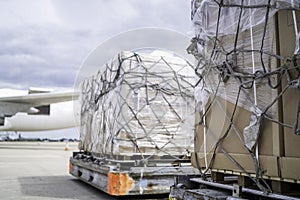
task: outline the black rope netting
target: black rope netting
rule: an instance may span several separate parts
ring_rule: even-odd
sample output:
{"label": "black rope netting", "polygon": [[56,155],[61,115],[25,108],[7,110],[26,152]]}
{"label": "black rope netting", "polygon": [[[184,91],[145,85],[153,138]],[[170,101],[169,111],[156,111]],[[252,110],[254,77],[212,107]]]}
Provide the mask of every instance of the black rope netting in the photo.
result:
{"label": "black rope netting", "polygon": [[194,68],[186,61],[178,57],[141,53],[122,52],[117,57],[100,69],[96,75],[84,81],[82,85],[81,104],[81,138],[80,148],[88,152],[97,153],[101,155],[108,155],[113,158],[119,155],[141,155],[142,159],[146,160],[157,155],[169,155],[175,159],[179,159],[193,149],[193,136],[195,120],[194,107],[194,87],[195,81]]}
{"label": "black rope netting", "polygon": [[[195,30],[195,36],[192,40],[192,44],[188,47],[188,52],[194,55],[197,59],[196,73],[198,77],[196,88],[196,99],[201,106],[199,110],[200,114],[200,124],[204,135],[214,135],[212,125],[206,122],[215,106],[221,111],[226,125],[214,139],[215,143],[209,150],[203,148],[204,154],[211,153],[213,158],[202,167],[196,155],[196,162],[203,176],[212,168],[217,151],[223,153],[241,171],[249,176],[263,192],[272,192],[264,178],[259,161],[258,147],[263,127],[267,120],[286,128],[292,129],[294,134],[299,135],[299,124],[300,100],[299,96],[300,82],[300,60],[299,41],[293,40],[296,47],[295,52],[288,56],[282,56],[276,43],[278,28],[277,13],[282,10],[289,12],[295,18],[300,9],[300,2],[283,0],[279,1],[271,0],[254,1],[250,0],[207,0],[201,1],[193,0],[192,5],[192,19]],[[253,161],[256,177],[252,176],[222,145],[231,132],[236,135],[247,150]],[[295,108],[295,113],[290,113],[294,116],[294,123],[288,124],[281,119],[278,109],[281,99],[288,90],[294,90],[299,103]],[[239,121],[236,111],[241,108],[247,110],[251,113],[250,120],[242,132],[237,128]],[[232,109],[226,109],[222,99],[233,104]],[[299,40],[297,25],[295,25],[295,31]],[[293,32],[291,38],[296,38]],[[194,150],[199,153],[199,148]],[[213,126],[221,126],[215,123]]]}

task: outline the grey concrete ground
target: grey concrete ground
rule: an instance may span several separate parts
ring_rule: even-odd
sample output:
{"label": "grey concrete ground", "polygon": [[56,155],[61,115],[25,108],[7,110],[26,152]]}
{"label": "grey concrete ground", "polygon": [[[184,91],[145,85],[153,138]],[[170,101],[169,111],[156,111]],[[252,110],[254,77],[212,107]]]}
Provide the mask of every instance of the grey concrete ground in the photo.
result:
{"label": "grey concrete ground", "polygon": [[115,199],[88,185],[74,178],[68,174],[68,158],[72,155],[72,151],[77,149],[77,143],[69,143],[69,151],[65,151],[65,147],[66,143],[62,142],[0,142],[0,200],[15,199],[29,200],[34,199],[38,200],[61,199],[78,199],[82,200],[93,199]]}

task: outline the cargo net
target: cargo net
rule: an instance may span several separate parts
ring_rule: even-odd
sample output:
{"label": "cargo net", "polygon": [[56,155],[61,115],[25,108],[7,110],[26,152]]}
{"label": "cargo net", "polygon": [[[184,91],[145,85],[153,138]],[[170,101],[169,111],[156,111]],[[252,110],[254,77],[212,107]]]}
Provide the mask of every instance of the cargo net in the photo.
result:
{"label": "cargo net", "polygon": [[[198,77],[195,89],[196,99],[199,116],[199,125],[197,129],[195,150],[196,154],[196,164],[204,177],[215,166],[219,166],[215,158],[218,153],[222,154],[234,167],[233,171],[239,171],[250,177],[262,191],[271,192],[270,187],[263,178],[263,173],[259,159],[259,155],[264,154],[259,150],[269,148],[261,144],[262,139],[272,141],[273,128],[275,123],[278,130],[282,128],[286,134],[293,134],[300,135],[299,123],[300,107],[300,61],[299,36],[295,18],[299,13],[300,1],[252,0],[193,0],[192,5],[192,20],[195,30],[195,36],[187,50],[197,58],[196,73]],[[289,16],[284,19],[285,24],[288,18],[294,30],[286,37],[279,36],[279,41],[287,42],[296,47],[288,56],[282,55],[276,43],[278,30],[276,13],[280,10]],[[251,170],[232,156],[235,153],[246,153],[249,159],[253,161],[254,171]],[[281,101],[283,101],[283,117],[280,111]],[[290,111],[285,110],[285,106],[291,108]],[[251,176],[254,172],[255,176]]]}
{"label": "cargo net", "polygon": [[178,57],[164,53],[161,55],[160,51],[154,51],[154,54],[125,52],[120,53],[119,55],[100,69],[97,74],[83,82],[80,99],[81,103],[81,120],[80,141],[79,148],[96,156],[107,157],[111,159],[115,159],[120,158],[120,155],[131,156],[145,160],[159,156],[166,156],[170,159],[182,159],[190,153],[194,149],[193,144],[195,124],[194,90],[195,78],[194,68],[186,61]]}

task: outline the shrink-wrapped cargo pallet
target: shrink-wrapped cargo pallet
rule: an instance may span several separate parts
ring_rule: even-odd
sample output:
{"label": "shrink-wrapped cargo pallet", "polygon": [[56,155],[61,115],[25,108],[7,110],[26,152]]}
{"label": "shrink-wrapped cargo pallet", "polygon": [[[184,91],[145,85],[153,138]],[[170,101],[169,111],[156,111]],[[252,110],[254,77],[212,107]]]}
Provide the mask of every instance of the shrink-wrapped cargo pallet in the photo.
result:
{"label": "shrink-wrapped cargo pallet", "polygon": [[186,61],[178,57],[168,53],[161,54],[157,53],[142,53],[122,52],[104,66],[103,65],[94,76],[84,81],[82,85],[81,99],[81,110],[80,149],[95,155],[108,155],[112,156],[121,155],[171,155],[178,156],[185,155],[193,149],[193,138],[195,125],[194,104],[194,89],[195,75],[193,67]]}
{"label": "shrink-wrapped cargo pallet", "polygon": [[80,141],[79,146],[81,152],[74,152],[70,160],[69,172],[74,176],[103,191],[115,196],[162,194],[168,193],[176,175],[189,176],[196,176],[200,171],[191,166],[190,153],[193,149],[195,122],[195,107],[194,96],[195,74],[194,68],[185,60],[173,54],[157,50],[151,53],[148,49],[145,53],[122,52],[101,68],[91,77],[87,79],[82,83],[80,99],[81,111]]}
{"label": "shrink-wrapped cargo pallet", "polygon": [[202,170],[203,174],[209,171],[239,174],[250,177],[259,188],[266,192],[272,190],[264,179],[300,183],[300,175],[299,171],[300,163],[300,74],[299,37],[297,19],[299,19],[299,1],[276,0],[268,1],[233,0],[229,1],[223,0],[208,0],[200,1],[194,0],[192,4],[192,18],[195,29],[195,36],[192,43],[188,49],[197,59],[197,73],[199,80],[195,90],[198,109],[198,115],[199,125],[196,132],[195,152],[193,156],[193,162],[195,166]]}

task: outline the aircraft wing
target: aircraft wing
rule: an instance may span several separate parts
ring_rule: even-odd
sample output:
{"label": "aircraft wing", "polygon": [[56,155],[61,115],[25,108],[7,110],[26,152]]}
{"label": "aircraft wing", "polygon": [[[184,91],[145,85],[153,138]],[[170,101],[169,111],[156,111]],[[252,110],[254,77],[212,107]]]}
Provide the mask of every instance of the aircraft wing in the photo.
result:
{"label": "aircraft wing", "polygon": [[54,93],[42,93],[23,95],[19,96],[5,97],[0,97],[0,103],[3,102],[8,103],[27,104],[29,104],[33,106],[48,105],[52,103],[56,103],[78,99],[78,95],[80,95],[76,92],[62,92],[58,93],[52,92]]}
{"label": "aircraft wing", "polygon": [[47,105],[54,103],[56,103],[78,99],[79,94],[76,92],[51,92],[49,93],[39,93],[31,94],[16,96],[12,96],[0,97],[0,125],[4,125],[4,117],[14,115],[19,112],[36,112],[36,109],[32,107]]}

